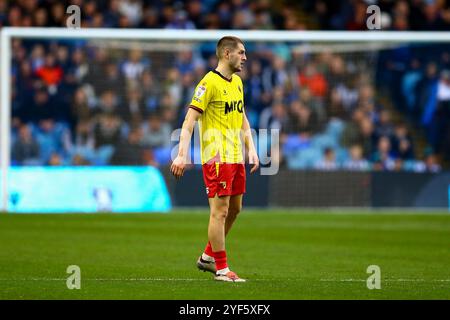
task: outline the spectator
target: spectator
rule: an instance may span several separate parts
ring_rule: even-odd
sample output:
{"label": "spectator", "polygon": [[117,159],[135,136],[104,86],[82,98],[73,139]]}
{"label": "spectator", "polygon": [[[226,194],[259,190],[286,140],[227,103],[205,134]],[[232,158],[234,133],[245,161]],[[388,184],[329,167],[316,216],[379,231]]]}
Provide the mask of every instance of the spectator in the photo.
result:
{"label": "spectator", "polygon": [[421,124],[425,126],[428,130],[428,138],[430,143],[435,147],[436,142],[432,130],[430,131],[433,127],[432,123],[436,106],[436,98],[438,86],[439,79],[438,74],[438,68],[436,63],[431,62],[426,65],[425,75],[424,75],[417,85],[417,91],[419,92],[418,103],[420,107],[420,112]]}
{"label": "spectator", "polygon": [[417,86],[422,76],[422,73],[420,69],[421,65],[420,61],[417,59],[413,59],[411,63],[410,68],[405,74],[402,79],[402,92],[403,98],[411,120],[417,123],[419,115],[419,109],[417,105],[418,94],[417,93]]}
{"label": "spectator", "polygon": [[188,101],[192,98],[192,95],[195,90],[194,77],[193,73],[191,72],[187,72],[182,75],[181,84],[181,105],[178,107],[182,108],[183,106],[183,102]]}
{"label": "spectator", "polygon": [[440,14],[439,5],[434,1],[425,1],[424,4],[423,11],[424,19],[421,19],[419,23],[420,23],[420,29],[424,31],[430,31],[441,30],[444,26],[444,22],[441,17]]}
{"label": "spectator", "polygon": [[144,150],[142,146],[141,147],[142,132],[140,128],[134,128],[129,132],[127,139],[120,142],[115,149],[114,153],[111,159],[111,165],[143,165],[143,152]]}
{"label": "spectator", "polygon": [[[347,121],[345,124],[344,130],[341,137],[340,142],[344,147],[349,147],[360,142],[360,131],[361,123],[365,117],[364,112],[360,108],[353,110],[351,121]],[[367,120],[371,123],[370,119]]]}
{"label": "spectator", "polygon": [[184,50],[180,52],[179,52],[177,56],[177,58],[175,62],[175,66],[179,72],[183,75],[187,73],[192,73],[194,70],[194,63],[193,54],[191,50]]}
{"label": "spectator", "polygon": [[[377,107],[376,109],[375,102],[374,89],[372,85],[368,84],[364,84],[359,87],[358,98],[358,105],[362,107],[362,108],[366,108],[368,107],[371,109],[368,111],[375,113],[377,112]],[[372,121],[376,121],[378,120],[376,115],[368,115],[374,120]]]}
{"label": "spectator", "polygon": [[72,160],[72,164],[75,166],[88,166],[92,164],[88,161],[88,160],[84,158],[80,155],[79,154],[75,154]]}
{"label": "spectator", "polygon": [[408,132],[408,130],[405,124],[400,124],[395,127],[395,133],[392,139],[392,149],[394,154],[399,158],[403,160],[414,160],[414,150],[412,140]]}
{"label": "spectator", "polygon": [[319,131],[319,125],[317,117],[313,111],[309,108],[297,100],[292,102],[290,106],[289,118],[288,122],[285,126],[287,132],[294,133],[298,133],[306,137],[310,137],[315,134]]}
{"label": "spectator", "polygon": [[340,95],[339,91],[334,88],[335,89],[332,89],[326,103],[325,104],[327,108],[326,112],[330,118],[332,118],[336,117],[344,120],[348,120],[349,119],[349,115],[348,114],[344,108],[342,101],[341,95]]}
{"label": "spectator", "polygon": [[141,91],[137,88],[129,88],[128,93],[127,99],[118,109],[118,113],[121,118],[130,125],[138,125],[142,121],[146,114],[145,107]]}
{"label": "spectator", "polygon": [[166,29],[185,29],[187,30],[196,28],[194,22],[190,21],[186,11],[182,10],[177,10],[171,17],[171,18],[165,26]]}
{"label": "spectator", "polygon": [[118,10],[122,15],[126,16],[129,22],[132,27],[136,27],[141,21],[142,17],[142,1],[140,0],[120,0],[118,6]]}
{"label": "spectator", "polygon": [[50,157],[47,164],[50,166],[61,166],[63,163],[63,161],[61,157],[58,153],[52,153],[50,156]]}
{"label": "spectator", "polygon": [[274,27],[271,16],[269,11],[262,9],[260,9],[255,11],[254,17],[254,21],[251,27],[252,29],[259,30],[270,30],[274,29]]}
{"label": "spectator", "polygon": [[338,169],[339,167],[337,162],[336,161],[336,156],[335,151],[331,148],[325,148],[324,152],[323,153],[323,158],[319,162],[314,165],[315,169],[325,171],[333,171]]}
{"label": "spectator", "polygon": [[442,70],[440,78],[438,83],[437,92],[437,103],[434,120],[433,127],[436,133],[436,137],[437,143],[435,143],[436,149],[439,153],[446,155],[446,159],[450,159],[450,70]]}
{"label": "spectator", "polygon": [[299,78],[299,82],[300,86],[306,86],[311,92],[313,96],[323,98],[325,97],[328,89],[328,84],[326,80],[322,74],[317,71],[316,66],[312,63],[308,63],[305,68],[304,72],[300,73]]}
{"label": "spectator", "polygon": [[343,106],[347,113],[351,113],[357,105],[358,97],[358,91],[356,85],[356,79],[355,75],[349,74],[342,83],[338,83],[335,88],[342,100]]}
{"label": "spectator", "polygon": [[30,129],[28,125],[25,124],[20,127],[19,132],[19,136],[17,140],[12,147],[12,158],[13,164],[15,163],[20,165],[35,164],[39,164],[39,152],[40,154],[39,146],[37,142],[32,135]]}
{"label": "spectator", "polygon": [[289,79],[288,74],[286,70],[286,65],[285,61],[281,57],[274,55],[272,59],[271,67],[266,67],[262,75],[262,79],[265,92],[270,92],[276,87],[285,87]]}
{"label": "spectator", "polygon": [[177,124],[177,114],[175,109],[173,108],[167,107],[163,107],[160,109],[161,113],[161,117],[163,121],[164,122],[168,124],[172,127],[181,127],[179,126],[181,125]]}
{"label": "spectator", "polygon": [[159,28],[161,27],[160,23],[160,19],[157,10],[151,7],[147,7],[143,12],[143,17],[141,22],[140,25],[141,28],[152,29]]}
{"label": "spectator", "polygon": [[395,169],[396,165],[394,156],[391,149],[391,145],[389,137],[385,136],[379,138],[378,144],[378,148],[374,153],[372,159],[374,163],[374,168],[377,170],[386,170],[391,171]]}
{"label": "spectator", "polygon": [[246,87],[248,90],[245,96],[246,105],[255,110],[261,111],[262,104],[261,102],[261,98],[264,91],[264,88],[262,80],[262,69],[261,62],[255,58],[254,60],[250,61],[249,74],[248,78],[244,81],[244,91]]}
{"label": "spectator", "polygon": [[167,73],[163,85],[162,89],[164,93],[163,98],[167,103],[170,99],[170,105],[175,107],[180,105],[182,101],[181,102],[182,92],[182,86],[179,80],[181,78],[179,70],[175,68],[171,68],[167,70]]}
{"label": "spectator", "polygon": [[284,104],[281,102],[275,102],[272,106],[267,108],[262,111],[260,118],[259,128],[273,130],[271,129],[276,129],[281,130],[283,126],[287,120],[287,116]]}
{"label": "spectator", "polygon": [[95,146],[95,141],[93,132],[90,121],[87,119],[78,122],[75,133],[73,148],[71,153],[79,155],[85,158],[90,158],[94,152]]}
{"label": "spectator", "polygon": [[204,21],[205,29],[214,30],[220,29],[224,28],[222,24],[225,20],[220,19],[218,14],[213,12],[209,12],[211,13],[207,13],[204,19]]}
{"label": "spectator", "polygon": [[110,0],[108,6],[107,10],[104,12],[103,19],[103,23],[105,28],[110,28],[117,27],[119,24],[120,15],[121,15],[119,7],[120,5],[120,0]]}
{"label": "spectator", "polygon": [[86,59],[86,56],[83,50],[79,48],[75,50],[72,54],[72,63],[70,68],[68,72],[74,77],[75,81],[79,84],[83,83],[87,77],[89,72],[89,66]]}
{"label": "spectator", "polygon": [[375,144],[376,146],[377,137],[376,137],[374,125],[369,118],[363,117],[360,123],[360,133],[358,137],[358,144],[362,145],[363,147],[363,153],[365,158],[369,158],[372,155]]}
{"label": "spectator", "polygon": [[48,13],[46,8],[38,8],[34,13],[34,17],[33,26],[36,27],[44,27],[48,25],[49,24]]}
{"label": "spectator", "polygon": [[109,53],[106,48],[101,48],[97,48],[93,54],[92,61],[88,68],[88,72],[86,76],[86,82],[87,82],[94,86],[103,81],[105,81],[105,75],[107,72],[106,68],[109,62],[116,67],[117,72],[117,67],[115,63],[110,60]]}
{"label": "spectator", "polygon": [[[60,3],[56,2],[51,6],[50,10],[51,14],[49,16],[49,25],[53,27],[65,27],[66,25],[66,9],[63,3]],[[37,4],[37,1],[26,1],[29,3],[35,5]],[[36,9],[34,8],[30,9],[30,11]]]}
{"label": "spectator", "polygon": [[172,128],[167,122],[163,122],[159,114],[157,113],[152,113],[148,118],[147,122],[142,125],[142,133],[143,135],[141,143],[147,148],[170,147],[171,142],[170,137],[172,132]]}
{"label": "spectator", "polygon": [[26,122],[30,121],[37,124],[40,120],[52,118],[56,112],[56,108],[52,100],[49,96],[48,92],[44,89],[38,89],[35,93],[31,104],[29,108],[22,114],[23,118],[22,119]]}
{"label": "spectator", "polygon": [[188,20],[192,21],[192,22],[197,29],[204,29],[205,27],[203,21],[203,15],[205,12],[205,5],[202,4],[202,1],[198,0],[191,0],[186,4],[186,8],[188,16]]}
{"label": "spectator", "polygon": [[60,83],[63,77],[63,69],[59,66],[56,65],[56,60],[54,54],[47,54],[45,58],[45,62],[43,66],[40,67],[36,70],[36,74],[45,84],[48,88],[50,94],[55,94],[57,90],[57,87]]}
{"label": "spectator", "polygon": [[[16,95],[16,92],[20,92],[20,96],[13,97],[13,114],[21,117],[25,117],[26,110],[32,102],[34,93],[35,81],[32,74],[32,68],[30,62],[26,61],[22,61],[20,65],[20,69],[17,79],[16,84],[14,89]],[[17,104],[14,107],[14,102]]]}
{"label": "spectator", "polygon": [[161,90],[158,82],[153,77],[152,73],[147,70],[142,73],[142,93],[145,105],[146,112],[150,112],[156,109],[159,103],[158,98],[161,94]]}
{"label": "spectator", "polygon": [[71,108],[71,117],[70,121],[72,132],[74,132],[76,127],[79,122],[85,122],[89,120],[93,114],[89,105],[87,95],[84,89],[81,87],[75,91]]}
{"label": "spectator", "polygon": [[334,87],[345,82],[347,75],[345,62],[342,56],[338,55],[334,55],[330,57],[329,66],[329,72],[327,77],[330,84],[334,84]]}
{"label": "spectator", "polygon": [[343,166],[345,169],[353,171],[366,171],[370,169],[370,165],[368,161],[367,160],[363,158],[363,149],[361,145],[356,144],[350,147],[350,159],[345,162]]}
{"label": "spectator", "polygon": [[391,115],[389,111],[387,110],[382,110],[380,113],[380,117],[378,123],[376,127],[375,133],[377,137],[386,136],[390,138],[392,138],[394,134],[394,126],[391,121]]}
{"label": "spectator", "polygon": [[56,48],[56,65],[57,65],[63,69],[61,70],[67,70],[70,66],[69,55],[69,51],[67,46],[61,45]]}
{"label": "spectator", "polygon": [[97,77],[93,72],[89,81],[93,86],[96,94],[100,94],[105,91],[109,89],[114,88],[116,94],[119,99],[125,99],[125,94],[127,86],[124,78],[120,72],[118,66],[114,62],[110,61],[111,62],[106,62],[99,72]]}
{"label": "spectator", "polygon": [[118,110],[119,99],[118,98],[114,91],[110,90],[112,89],[107,89],[101,94],[99,103],[98,105],[100,112],[108,114],[115,114]]}
{"label": "spectator", "polygon": [[141,76],[145,69],[149,67],[150,63],[142,57],[142,50],[135,48],[130,51],[128,59],[124,63],[122,67],[122,72],[125,77],[128,81],[135,82]]}
{"label": "spectator", "polygon": [[36,44],[33,48],[31,52],[30,57],[32,68],[34,72],[44,65],[45,59],[45,50],[42,44]]}
{"label": "spectator", "polygon": [[94,125],[94,129],[93,130],[94,134],[95,148],[97,149],[103,146],[115,146],[120,142],[122,123],[121,119],[117,115],[111,114],[106,113],[99,116],[98,119]]}
{"label": "spectator", "polygon": [[71,148],[71,138],[69,129],[60,123],[55,123],[53,119],[49,118],[48,119],[44,119],[39,122],[39,125],[36,131],[36,138],[39,144],[40,148],[40,158],[44,164],[45,163],[48,162],[52,154],[55,153],[66,156]]}
{"label": "spectator", "polygon": [[442,169],[438,161],[436,154],[432,153],[429,153],[425,158],[425,162],[426,170],[427,172],[436,173],[440,172]]}
{"label": "spectator", "polygon": [[352,15],[346,25],[346,29],[351,31],[366,30],[367,30],[367,26],[366,22],[367,18],[366,13],[367,8],[366,4],[362,1],[355,1],[351,4],[353,5],[352,9],[353,9]]}

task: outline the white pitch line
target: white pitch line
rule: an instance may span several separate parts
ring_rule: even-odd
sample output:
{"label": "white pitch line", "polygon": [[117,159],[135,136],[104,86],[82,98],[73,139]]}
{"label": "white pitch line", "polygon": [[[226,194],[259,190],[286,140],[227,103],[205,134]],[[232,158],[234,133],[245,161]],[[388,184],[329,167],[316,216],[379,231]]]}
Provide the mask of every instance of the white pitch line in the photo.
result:
{"label": "white pitch line", "polygon": [[[83,281],[206,281],[210,279],[192,279],[172,278],[110,278],[112,279],[104,278],[93,279],[91,278],[82,278]],[[66,278],[22,278],[18,279],[0,279],[0,281],[65,281],[68,279]]]}
{"label": "white pitch line", "polygon": [[[381,281],[386,282],[450,282],[450,279],[399,279],[381,279]],[[325,282],[365,282],[368,280],[366,279],[320,279],[320,281]]]}
{"label": "white pitch line", "polygon": [[[178,281],[182,282],[197,281],[209,281],[212,279],[180,278],[82,278],[83,281],[105,281],[103,282],[112,281],[138,281],[147,282],[156,281]],[[382,279],[383,282],[450,282],[450,279],[386,279]],[[68,278],[28,278],[8,279],[2,278],[0,281],[66,281]],[[366,282],[368,279],[320,279],[317,281],[324,282]],[[249,281],[305,281],[309,282],[315,280],[307,279],[251,279],[250,277]]]}
{"label": "white pitch line", "polygon": [[[82,278],[82,281],[94,281],[103,282],[114,281],[121,282],[119,281],[126,282],[128,281],[133,282],[133,281],[140,282],[165,281],[184,282],[207,281],[211,281],[211,279],[193,279],[185,278],[187,279],[179,278]],[[19,281],[67,281],[67,278],[29,278],[7,279],[2,278],[0,281],[12,281],[10,282]],[[250,279],[247,281],[257,281],[261,282],[266,281],[277,281],[273,279]],[[304,279],[283,279],[289,281],[304,281]]]}

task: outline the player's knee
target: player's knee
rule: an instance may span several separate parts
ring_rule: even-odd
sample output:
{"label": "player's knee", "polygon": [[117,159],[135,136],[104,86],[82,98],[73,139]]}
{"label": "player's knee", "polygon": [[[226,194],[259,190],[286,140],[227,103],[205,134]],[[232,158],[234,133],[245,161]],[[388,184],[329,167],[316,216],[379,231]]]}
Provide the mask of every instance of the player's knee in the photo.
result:
{"label": "player's knee", "polygon": [[236,207],[230,207],[229,211],[228,212],[229,215],[236,216],[241,212],[242,207],[240,206]]}
{"label": "player's knee", "polygon": [[217,209],[212,211],[211,214],[213,218],[218,220],[225,221],[226,218],[228,214],[228,209],[226,208],[219,208]]}

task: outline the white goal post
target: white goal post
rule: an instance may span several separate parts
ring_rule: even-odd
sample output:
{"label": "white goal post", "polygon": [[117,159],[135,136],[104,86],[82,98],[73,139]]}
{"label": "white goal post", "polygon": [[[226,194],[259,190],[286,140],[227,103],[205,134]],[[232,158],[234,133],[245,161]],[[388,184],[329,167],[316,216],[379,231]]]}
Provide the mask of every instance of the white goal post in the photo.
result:
{"label": "white goal post", "polygon": [[8,212],[8,172],[10,165],[10,125],[11,103],[10,99],[11,93],[10,81],[11,63],[11,42],[12,38],[54,39],[95,39],[148,40],[171,41],[182,40],[203,41],[216,41],[224,35],[236,35],[245,41],[282,42],[334,42],[338,43],[359,42],[369,43],[408,42],[421,42],[432,43],[450,41],[450,32],[413,32],[357,31],[353,32],[343,31],[258,31],[236,30],[192,30],[138,29],[106,29],[102,28],[96,29],[34,28],[14,28],[6,27],[1,29],[0,50],[0,72],[1,76],[0,89],[0,161],[1,167],[0,184],[2,192],[0,211]]}

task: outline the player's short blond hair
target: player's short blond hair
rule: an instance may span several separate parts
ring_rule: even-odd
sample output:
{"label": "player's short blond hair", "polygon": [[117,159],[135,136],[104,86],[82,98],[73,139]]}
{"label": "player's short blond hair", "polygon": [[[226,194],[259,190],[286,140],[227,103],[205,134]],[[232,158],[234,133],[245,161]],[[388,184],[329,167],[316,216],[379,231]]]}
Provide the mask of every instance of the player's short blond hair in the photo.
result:
{"label": "player's short blond hair", "polygon": [[218,58],[218,59],[222,59],[223,53],[226,48],[231,49],[235,49],[237,48],[239,43],[243,44],[244,45],[243,41],[239,38],[234,36],[225,36],[220,39],[217,44],[216,49],[216,54]]}

